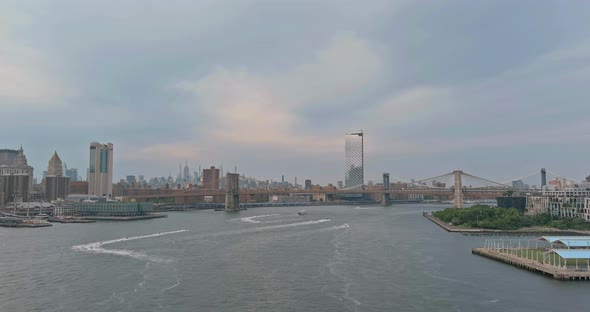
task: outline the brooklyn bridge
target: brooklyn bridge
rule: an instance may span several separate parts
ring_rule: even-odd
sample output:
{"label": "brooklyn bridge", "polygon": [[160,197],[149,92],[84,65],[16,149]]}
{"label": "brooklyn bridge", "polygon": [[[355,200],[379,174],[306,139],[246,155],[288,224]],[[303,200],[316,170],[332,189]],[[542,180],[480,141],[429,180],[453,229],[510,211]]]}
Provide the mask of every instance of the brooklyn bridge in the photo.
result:
{"label": "brooklyn bridge", "polygon": [[543,169],[521,177],[513,178],[503,182],[498,182],[476,176],[459,170],[417,181],[406,181],[401,178],[392,177],[388,173],[384,173],[382,183],[344,188],[339,189],[333,186],[315,187],[309,190],[277,189],[239,189],[236,182],[226,189],[190,189],[186,190],[168,189],[127,189],[123,201],[155,201],[179,204],[209,202],[218,203],[227,202],[229,195],[233,198],[228,205],[234,206],[245,203],[267,202],[274,196],[308,196],[312,201],[321,202],[343,201],[353,199],[361,199],[377,201],[384,205],[389,205],[393,199],[420,199],[451,200],[457,208],[461,208],[467,199],[474,200],[493,199],[509,192],[519,191],[531,193],[540,192],[542,187],[547,184],[548,177],[553,181],[558,181],[566,185],[575,184],[574,180],[557,174],[549,173]]}

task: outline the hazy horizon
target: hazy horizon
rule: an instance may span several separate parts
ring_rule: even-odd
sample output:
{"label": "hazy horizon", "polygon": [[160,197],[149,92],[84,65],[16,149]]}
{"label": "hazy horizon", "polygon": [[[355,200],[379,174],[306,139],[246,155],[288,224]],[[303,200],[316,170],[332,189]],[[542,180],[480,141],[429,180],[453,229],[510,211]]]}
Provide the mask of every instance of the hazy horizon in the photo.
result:
{"label": "hazy horizon", "polygon": [[590,109],[587,84],[590,79],[590,2],[526,1],[457,1],[435,2],[390,1],[283,1],[273,4],[262,1],[83,1],[4,1],[0,6],[0,148],[18,149],[21,143],[36,177],[40,177],[54,151],[84,178],[88,166],[89,142],[114,143],[114,180],[129,175],[176,176],[178,164],[187,161],[193,173],[197,167],[222,166],[262,180],[286,178],[325,184],[344,179],[344,132],[362,129],[365,133],[365,180],[379,181],[383,171],[393,176],[422,179],[459,169],[496,181],[505,181],[543,168],[580,180],[589,175]]}

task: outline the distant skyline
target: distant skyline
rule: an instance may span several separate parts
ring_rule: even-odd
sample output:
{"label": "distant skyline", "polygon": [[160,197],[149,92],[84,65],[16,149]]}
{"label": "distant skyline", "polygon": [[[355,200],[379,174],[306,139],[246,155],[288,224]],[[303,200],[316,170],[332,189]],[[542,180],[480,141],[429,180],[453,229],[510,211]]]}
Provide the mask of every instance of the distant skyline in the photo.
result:
{"label": "distant skyline", "polygon": [[187,161],[191,171],[215,165],[264,180],[281,178],[325,184],[344,180],[344,133],[362,129],[365,134],[365,180],[379,181],[384,170],[393,176],[418,179],[431,177],[457,169],[497,181],[505,181],[543,168],[580,180],[590,174],[590,98],[587,84],[590,79],[590,1],[446,1],[428,2],[380,0],[370,1],[333,0],[317,1],[123,1],[7,1],[0,3],[0,148],[18,149],[21,143],[37,178],[41,176],[55,150],[64,162],[85,178],[89,162],[89,144],[93,141],[114,143],[114,181],[129,175],[176,176],[179,162]]}

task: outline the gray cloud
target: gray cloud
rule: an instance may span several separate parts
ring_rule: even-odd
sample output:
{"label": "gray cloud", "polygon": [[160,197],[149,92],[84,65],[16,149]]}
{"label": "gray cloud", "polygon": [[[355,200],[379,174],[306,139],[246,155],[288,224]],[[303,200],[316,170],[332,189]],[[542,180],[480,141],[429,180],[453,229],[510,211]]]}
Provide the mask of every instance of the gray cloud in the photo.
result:
{"label": "gray cloud", "polygon": [[[429,4],[406,1],[237,1],[151,1],[83,2],[66,0],[47,2],[8,2],[0,5],[1,26],[7,31],[0,33],[0,105],[3,117],[0,138],[7,148],[23,143],[29,159],[40,173],[55,148],[64,160],[84,172],[87,160],[86,145],[93,140],[112,141],[116,148],[116,177],[126,174],[167,175],[179,162],[234,165],[259,178],[276,178],[284,174],[326,183],[343,179],[343,132],[363,128],[367,134],[367,175],[375,181],[384,170],[396,176],[425,177],[461,167],[494,179],[506,180],[512,172],[529,172],[545,165],[570,176],[583,177],[590,171],[583,155],[587,154],[588,95],[586,86],[590,73],[588,27],[590,4],[579,2],[497,1],[491,2],[453,1]],[[27,128],[13,131],[25,123]]]}

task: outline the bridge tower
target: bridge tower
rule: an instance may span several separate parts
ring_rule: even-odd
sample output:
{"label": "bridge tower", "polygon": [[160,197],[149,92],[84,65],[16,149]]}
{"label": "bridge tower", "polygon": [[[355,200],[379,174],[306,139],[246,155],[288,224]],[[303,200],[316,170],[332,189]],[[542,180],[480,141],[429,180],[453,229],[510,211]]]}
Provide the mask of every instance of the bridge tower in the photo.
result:
{"label": "bridge tower", "polygon": [[226,196],[225,207],[225,211],[236,211],[240,210],[239,189],[239,174],[231,173],[227,173],[226,178],[227,183]]}
{"label": "bridge tower", "polygon": [[547,173],[545,168],[542,168],[541,171],[541,189],[545,186],[547,185],[547,178],[546,173]]}
{"label": "bridge tower", "polygon": [[463,208],[463,202],[462,181],[462,176],[463,172],[460,170],[456,170],[453,172],[454,178],[454,202],[455,208]]}
{"label": "bridge tower", "polygon": [[388,192],[390,189],[390,184],[389,173],[383,173],[383,188],[385,192],[384,191],[381,204],[382,206],[386,206],[390,205],[390,193]]}

